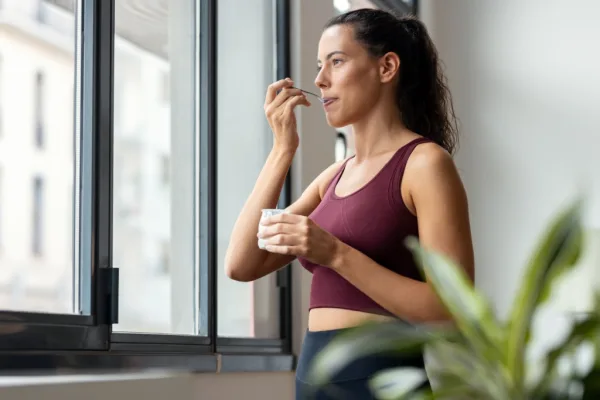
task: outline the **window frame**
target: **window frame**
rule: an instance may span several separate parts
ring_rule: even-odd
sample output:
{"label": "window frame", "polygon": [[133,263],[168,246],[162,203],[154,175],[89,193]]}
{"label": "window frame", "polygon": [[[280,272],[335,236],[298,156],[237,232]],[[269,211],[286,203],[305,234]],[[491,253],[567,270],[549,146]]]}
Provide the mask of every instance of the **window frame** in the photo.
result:
{"label": "window frame", "polygon": [[[32,312],[0,311],[0,375],[33,369],[40,370],[70,369],[75,372],[83,369],[114,368],[118,369],[156,367],[212,372],[231,371],[292,370],[295,366],[292,343],[291,264],[276,273],[280,307],[278,339],[219,337],[217,330],[217,189],[217,105],[217,12],[218,0],[199,0],[197,13],[198,26],[196,50],[199,73],[199,104],[195,106],[199,125],[200,174],[199,178],[200,191],[200,231],[198,246],[200,258],[200,293],[209,293],[200,297],[200,313],[205,319],[207,336],[178,335],[113,332],[112,325],[118,321],[118,266],[113,265],[112,251],[113,153],[113,115],[115,0],[81,0],[81,22],[82,52],[81,101],[80,140],[81,168],[73,176],[81,175],[81,208],[78,215],[81,249],[75,252],[82,266],[80,280],[81,311],[86,315],[49,314]],[[276,78],[281,79],[291,74],[290,33],[290,0],[272,0],[275,7],[276,63]],[[286,207],[291,203],[291,181],[289,172],[277,206]]]}

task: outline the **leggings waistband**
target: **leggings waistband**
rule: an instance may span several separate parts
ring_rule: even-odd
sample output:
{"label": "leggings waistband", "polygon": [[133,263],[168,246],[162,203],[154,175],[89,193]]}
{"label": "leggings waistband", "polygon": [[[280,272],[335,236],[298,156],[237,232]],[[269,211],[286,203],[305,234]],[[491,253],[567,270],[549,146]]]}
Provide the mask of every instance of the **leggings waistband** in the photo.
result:
{"label": "leggings waistband", "polygon": [[[334,376],[332,381],[340,381],[365,378],[371,376],[377,372],[385,369],[404,366],[407,367],[424,367],[423,355],[422,351],[418,351],[403,355],[393,354],[375,354],[362,357],[352,362],[341,370]],[[316,356],[324,349],[340,334],[350,330],[351,328],[340,329],[321,331],[306,331],[302,348],[296,371],[296,377],[301,381],[306,382],[309,378],[309,374]]]}

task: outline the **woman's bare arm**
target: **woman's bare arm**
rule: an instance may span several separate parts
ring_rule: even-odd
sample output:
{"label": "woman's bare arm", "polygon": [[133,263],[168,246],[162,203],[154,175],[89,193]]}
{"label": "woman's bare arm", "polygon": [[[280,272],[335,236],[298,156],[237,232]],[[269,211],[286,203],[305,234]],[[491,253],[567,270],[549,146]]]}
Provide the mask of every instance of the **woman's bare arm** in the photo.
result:
{"label": "woman's bare arm", "polygon": [[[275,208],[293,155],[284,155],[274,152],[269,156],[252,192],[242,210],[234,226],[225,259],[225,269],[229,278],[239,281],[253,281],[279,269],[290,263],[296,257],[286,255],[274,254],[258,248],[257,241],[258,226],[261,215],[261,208]],[[338,163],[332,165],[323,172],[310,184],[297,201],[290,205],[286,210],[293,214],[307,216],[318,206],[329,183],[342,163]]]}

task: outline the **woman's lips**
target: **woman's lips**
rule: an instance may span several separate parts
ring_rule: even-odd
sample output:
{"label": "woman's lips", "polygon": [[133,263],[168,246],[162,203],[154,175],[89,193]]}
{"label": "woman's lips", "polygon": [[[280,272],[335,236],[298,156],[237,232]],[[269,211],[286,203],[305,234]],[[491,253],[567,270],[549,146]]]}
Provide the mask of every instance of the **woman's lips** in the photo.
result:
{"label": "woman's lips", "polygon": [[324,99],[323,97],[323,106],[326,108],[330,106],[331,104],[337,100],[337,98],[329,98],[325,97]]}

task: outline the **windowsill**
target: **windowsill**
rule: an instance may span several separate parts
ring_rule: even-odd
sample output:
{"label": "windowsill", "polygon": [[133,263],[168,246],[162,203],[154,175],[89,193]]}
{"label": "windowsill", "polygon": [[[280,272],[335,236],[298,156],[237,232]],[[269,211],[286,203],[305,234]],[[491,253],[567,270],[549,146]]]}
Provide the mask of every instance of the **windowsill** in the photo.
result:
{"label": "windowsill", "polygon": [[164,372],[158,372],[124,373],[90,374],[46,376],[48,375],[32,376],[28,376],[0,377],[0,388],[5,387],[31,386],[44,385],[52,385],[97,382],[136,381],[150,379],[164,379],[182,375],[181,374],[166,371]]}
{"label": "windowsill", "polygon": [[285,372],[294,370],[296,359],[294,355],[288,354],[223,354],[221,357],[220,373],[235,372]]}
{"label": "windowsill", "polygon": [[121,380],[167,377],[182,373],[225,373],[256,372],[286,372],[293,371],[295,367],[295,356],[290,354],[264,354],[242,353],[214,354],[196,354],[108,353],[74,352],[62,353],[25,353],[0,353],[0,386],[18,386],[39,384]]}

